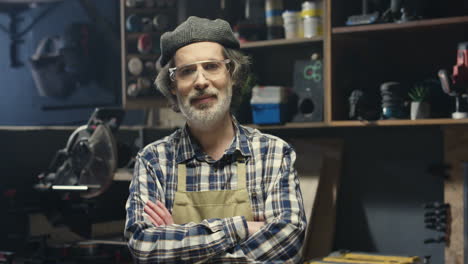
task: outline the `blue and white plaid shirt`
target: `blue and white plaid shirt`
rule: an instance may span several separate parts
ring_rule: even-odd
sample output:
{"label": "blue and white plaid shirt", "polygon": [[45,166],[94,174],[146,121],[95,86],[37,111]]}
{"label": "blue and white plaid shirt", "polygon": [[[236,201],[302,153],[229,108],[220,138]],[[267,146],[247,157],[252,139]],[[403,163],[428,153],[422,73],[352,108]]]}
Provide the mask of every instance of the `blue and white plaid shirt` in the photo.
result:
{"label": "blue and white plaid shirt", "polygon": [[[306,223],[302,197],[294,164],[296,155],[292,147],[278,137],[261,133],[255,129],[241,126],[234,120],[235,138],[220,160],[216,161],[204,153],[189,132],[187,126],[162,139],[148,145],[138,155],[126,208],[127,214],[125,233],[131,251],[137,263],[193,263],[200,262],[223,263],[247,263],[260,262],[297,263],[301,261],[300,252],[304,238]],[[259,232],[249,235],[245,218],[241,216],[219,219],[207,219],[199,223],[176,224],[156,227],[145,215],[144,208],[146,202],[160,200],[172,212],[174,197],[177,187],[177,164],[185,162],[187,169],[187,191],[227,190],[237,188],[236,157],[241,154],[246,160],[247,187],[255,221],[265,221],[265,225]]]}

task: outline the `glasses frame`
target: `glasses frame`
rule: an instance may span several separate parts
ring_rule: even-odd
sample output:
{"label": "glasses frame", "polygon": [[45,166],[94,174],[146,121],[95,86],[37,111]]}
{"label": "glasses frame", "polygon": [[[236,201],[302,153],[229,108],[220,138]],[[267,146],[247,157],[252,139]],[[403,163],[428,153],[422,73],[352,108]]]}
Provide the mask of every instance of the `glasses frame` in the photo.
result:
{"label": "glasses frame", "polygon": [[[223,63],[226,65],[230,63],[232,61],[229,59],[225,59],[223,60],[204,60],[191,63],[183,65],[177,67],[169,68],[169,74],[170,80],[174,82],[176,80],[175,78],[175,74],[178,68],[179,69],[188,66],[203,63],[214,62],[218,62]],[[197,71],[198,73],[198,70]]]}

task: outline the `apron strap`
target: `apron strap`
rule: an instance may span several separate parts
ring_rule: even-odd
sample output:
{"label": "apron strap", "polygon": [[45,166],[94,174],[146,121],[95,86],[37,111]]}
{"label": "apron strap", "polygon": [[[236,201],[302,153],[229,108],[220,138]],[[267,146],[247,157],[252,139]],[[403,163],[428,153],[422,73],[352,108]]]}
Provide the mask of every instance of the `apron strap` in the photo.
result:
{"label": "apron strap", "polygon": [[186,191],[186,178],[187,174],[186,165],[183,163],[179,164],[178,165],[178,177],[177,190],[180,191]]}
{"label": "apron strap", "polygon": [[237,169],[238,185],[238,189],[245,189],[246,187],[246,171],[245,158],[241,156],[238,156],[237,159]]}

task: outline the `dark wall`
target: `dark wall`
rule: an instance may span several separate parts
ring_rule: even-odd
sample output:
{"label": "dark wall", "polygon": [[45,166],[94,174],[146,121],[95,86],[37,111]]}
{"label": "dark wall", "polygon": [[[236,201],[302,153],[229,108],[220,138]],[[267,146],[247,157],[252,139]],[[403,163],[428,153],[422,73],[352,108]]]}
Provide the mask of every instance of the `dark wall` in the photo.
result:
{"label": "dark wall", "polygon": [[[325,129],[287,130],[270,131],[275,134],[286,139],[290,137],[329,138],[344,138],[343,169],[337,205],[336,231],[334,249],[373,252],[386,254],[415,255],[423,256],[432,255],[432,263],[443,263],[444,249],[444,244],[423,244],[424,239],[437,237],[441,234],[424,228],[424,203],[443,200],[443,182],[441,178],[428,174],[428,167],[443,161],[443,143],[442,132],[440,127],[419,127],[339,128]],[[307,155],[307,153],[298,153],[298,155]]]}

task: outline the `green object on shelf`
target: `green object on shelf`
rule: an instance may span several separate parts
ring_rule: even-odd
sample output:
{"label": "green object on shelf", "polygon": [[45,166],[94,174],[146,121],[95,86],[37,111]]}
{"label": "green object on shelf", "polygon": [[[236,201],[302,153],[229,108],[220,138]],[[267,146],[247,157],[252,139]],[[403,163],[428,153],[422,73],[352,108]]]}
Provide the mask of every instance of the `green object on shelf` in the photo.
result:
{"label": "green object on shelf", "polygon": [[426,87],[422,85],[415,85],[409,92],[408,94],[412,101],[421,102],[426,100],[429,95],[429,89]]}

